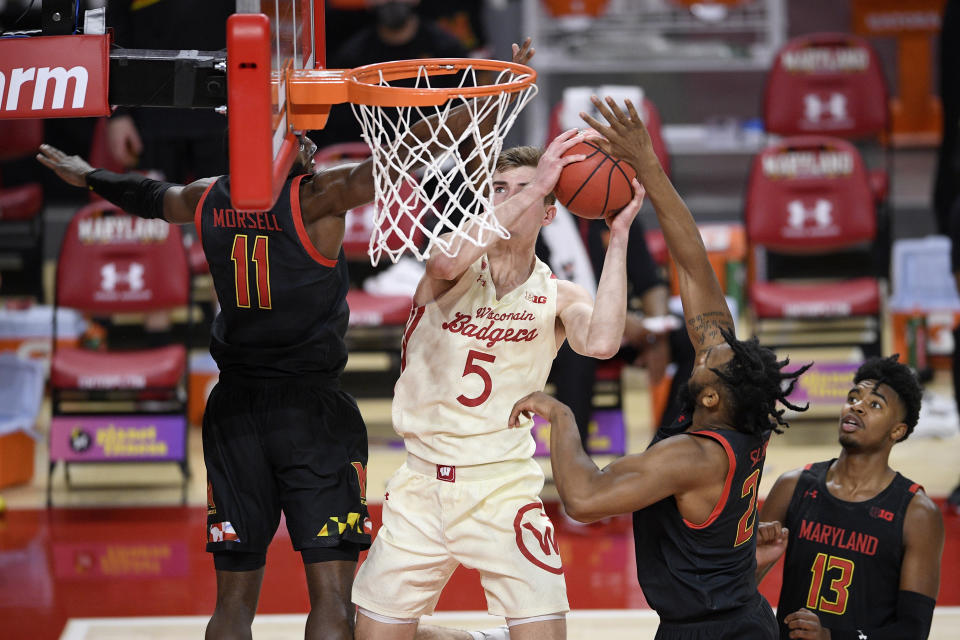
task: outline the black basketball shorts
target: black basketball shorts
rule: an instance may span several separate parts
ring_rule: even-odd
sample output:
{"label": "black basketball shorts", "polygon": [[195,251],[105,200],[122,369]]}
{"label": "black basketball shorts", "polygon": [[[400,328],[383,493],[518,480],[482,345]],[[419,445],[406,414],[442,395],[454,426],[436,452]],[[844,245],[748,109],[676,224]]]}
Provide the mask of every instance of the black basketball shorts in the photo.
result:
{"label": "black basketball shorts", "polygon": [[696,621],[676,623],[672,622],[661,622],[654,640],[779,640],[778,624],[769,603],[758,593],[756,598],[749,604],[737,609]]}
{"label": "black basketball shorts", "polygon": [[303,554],[305,563],[342,558],[342,554],[325,556],[322,550],[348,549],[355,558],[358,551],[370,547],[371,535],[365,496],[367,455],[367,430],[354,400],[345,392],[297,380],[265,383],[228,382],[220,381],[210,394],[204,415],[202,438],[208,486],[207,549],[220,559],[227,552],[265,556],[283,511],[293,547]]}

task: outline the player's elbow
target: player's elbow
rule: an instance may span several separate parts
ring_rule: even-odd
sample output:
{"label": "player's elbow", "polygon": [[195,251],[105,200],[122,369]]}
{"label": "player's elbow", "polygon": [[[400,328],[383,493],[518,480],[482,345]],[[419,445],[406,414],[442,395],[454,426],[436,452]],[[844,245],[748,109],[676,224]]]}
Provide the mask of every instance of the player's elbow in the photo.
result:
{"label": "player's elbow", "polygon": [[439,255],[431,258],[427,261],[425,269],[427,276],[432,279],[447,281],[456,280],[462,270],[457,264],[455,260],[443,255]]}
{"label": "player's elbow", "polygon": [[616,355],[620,348],[621,344],[619,339],[591,339],[588,342],[584,351],[581,355],[601,360],[606,360],[611,358]]}
{"label": "player's elbow", "polygon": [[563,501],[565,511],[569,517],[578,522],[587,524],[598,521],[605,516],[602,514],[598,514],[595,509],[591,507],[589,501],[577,498]]}

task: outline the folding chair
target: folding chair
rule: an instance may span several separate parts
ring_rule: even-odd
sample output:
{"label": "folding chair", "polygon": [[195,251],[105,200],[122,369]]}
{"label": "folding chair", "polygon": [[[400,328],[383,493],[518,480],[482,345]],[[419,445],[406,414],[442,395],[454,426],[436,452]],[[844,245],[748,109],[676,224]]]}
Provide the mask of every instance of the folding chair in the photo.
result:
{"label": "folding chair", "polygon": [[[171,338],[162,346],[142,346],[127,350],[97,350],[57,347],[55,323],[51,369],[52,419],[50,431],[50,458],[46,501],[51,504],[51,478],[57,462],[63,460],[70,487],[69,464],[81,462],[177,462],[182,473],[184,502],[189,474],[187,455],[187,352],[184,342]],[[190,307],[189,269],[179,228],[160,220],[146,220],[127,215],[111,204],[101,202],[87,205],[74,216],[68,226],[61,249],[56,278],[55,307],[69,307],[96,317],[116,318],[117,314],[142,314]]]}
{"label": "folding chair", "polygon": [[792,39],[778,52],[767,78],[764,102],[764,120],[767,131],[781,136],[824,135],[842,138],[854,142],[867,161],[867,175],[871,191],[877,205],[877,234],[875,259],[879,273],[887,274],[892,240],[892,220],[889,202],[892,155],[889,145],[891,120],[889,113],[888,89],[879,57],[867,40],[855,35],[839,33],[813,33]]}
{"label": "folding chair", "polygon": [[869,354],[879,354],[881,343],[881,296],[870,252],[877,230],[875,206],[862,160],[854,145],[836,138],[808,136],[785,139],[767,148],[755,158],[750,176],[745,217],[750,262],[749,294],[756,332],[767,346],[834,345],[860,344]]}

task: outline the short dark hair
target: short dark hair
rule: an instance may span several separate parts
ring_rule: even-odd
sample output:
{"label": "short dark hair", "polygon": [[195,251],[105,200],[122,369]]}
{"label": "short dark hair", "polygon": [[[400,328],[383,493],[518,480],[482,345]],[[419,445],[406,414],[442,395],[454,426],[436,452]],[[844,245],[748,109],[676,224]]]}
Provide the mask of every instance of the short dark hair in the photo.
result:
{"label": "short dark hair", "polygon": [[[531,167],[536,168],[543,154],[543,150],[537,147],[531,146],[517,146],[502,151],[498,157],[495,168],[496,172],[501,172],[522,167]],[[556,201],[555,195],[551,192],[543,199],[547,205],[553,205]]]}
{"label": "short dark hair", "polygon": [[903,421],[907,426],[906,433],[898,442],[905,440],[913,431],[918,422],[923,390],[916,375],[910,367],[898,361],[899,353],[886,358],[878,357],[870,358],[859,367],[854,376],[854,386],[865,380],[874,380],[878,384],[885,384],[896,392],[905,409]]}
{"label": "short dark hair", "polygon": [[801,407],[793,404],[786,399],[791,394],[800,375],[810,368],[812,362],[792,372],[784,372],[783,368],[789,364],[789,358],[779,361],[772,350],[761,346],[756,337],[743,341],[738,340],[732,331],[721,328],[721,334],[733,352],[733,357],[721,368],[711,368],[726,386],[730,396],[733,425],[737,430],[761,436],[771,430],[779,434],[790,425],[783,417],[785,409],[777,409],[777,402],[792,410],[800,412],[807,410],[808,405]]}

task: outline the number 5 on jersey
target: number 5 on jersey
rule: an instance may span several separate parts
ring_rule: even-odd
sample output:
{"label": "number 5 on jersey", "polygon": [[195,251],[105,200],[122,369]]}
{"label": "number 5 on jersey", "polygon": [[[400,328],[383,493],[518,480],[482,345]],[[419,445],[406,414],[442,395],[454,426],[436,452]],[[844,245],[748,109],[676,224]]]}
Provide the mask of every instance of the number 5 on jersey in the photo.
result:
{"label": "number 5 on jersey", "polygon": [[494,355],[481,352],[469,349],[462,377],[470,375],[477,375],[482,379],[484,387],[478,396],[471,398],[462,394],[457,397],[456,400],[465,406],[473,408],[483,404],[490,396],[492,389],[492,380],[488,371],[480,364],[475,361],[492,363],[496,360]]}
{"label": "number 5 on jersey", "polygon": [[[247,235],[237,234],[234,239],[231,255],[231,259],[234,264],[236,295],[237,308],[250,308],[249,264],[247,244]],[[269,279],[269,263],[268,236],[259,235],[254,238],[252,257],[255,269],[258,307],[262,309],[271,309],[271,299]]]}

